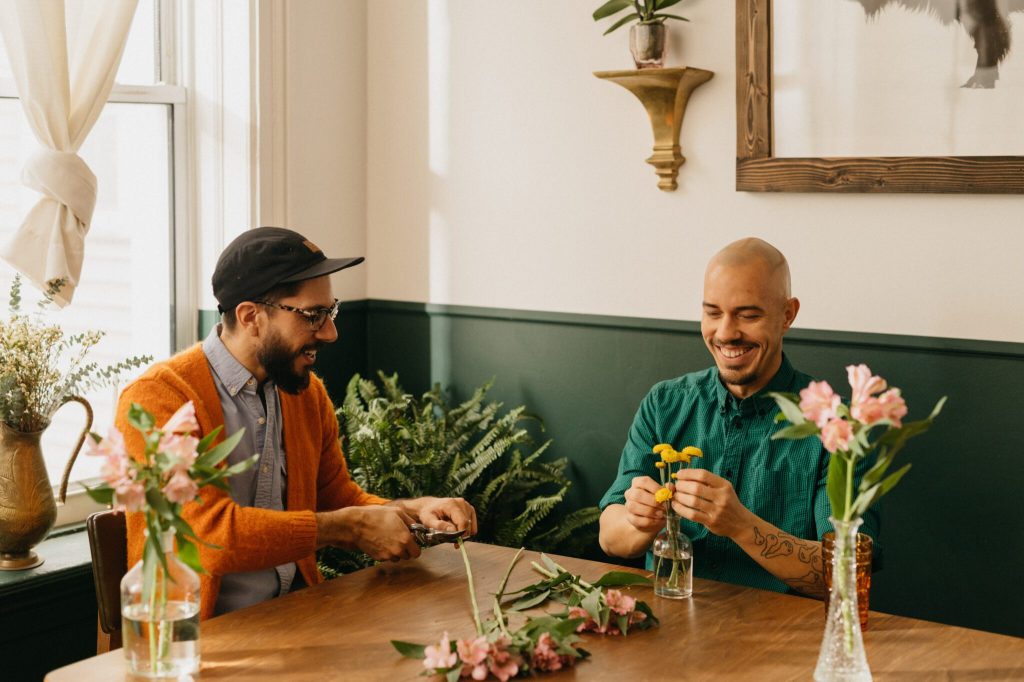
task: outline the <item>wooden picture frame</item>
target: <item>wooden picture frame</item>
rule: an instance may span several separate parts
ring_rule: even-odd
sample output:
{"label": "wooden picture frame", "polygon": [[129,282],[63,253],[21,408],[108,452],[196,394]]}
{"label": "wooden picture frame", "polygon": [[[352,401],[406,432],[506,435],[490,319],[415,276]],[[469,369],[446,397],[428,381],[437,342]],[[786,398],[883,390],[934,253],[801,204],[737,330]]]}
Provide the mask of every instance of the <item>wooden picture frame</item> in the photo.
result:
{"label": "wooden picture frame", "polygon": [[737,80],[737,152],[736,191],[783,192],[858,192],[881,193],[906,192],[941,193],[1024,193],[1024,156],[968,156],[781,158],[774,156],[772,93],[772,0],[736,0]]}

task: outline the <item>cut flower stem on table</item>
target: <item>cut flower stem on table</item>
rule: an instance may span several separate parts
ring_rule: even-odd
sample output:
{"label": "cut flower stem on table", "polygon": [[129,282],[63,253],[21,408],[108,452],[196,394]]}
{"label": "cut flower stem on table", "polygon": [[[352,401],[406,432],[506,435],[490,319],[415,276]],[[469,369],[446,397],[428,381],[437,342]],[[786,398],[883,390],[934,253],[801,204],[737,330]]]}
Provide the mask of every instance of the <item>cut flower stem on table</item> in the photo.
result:
{"label": "cut flower stem on table", "polygon": [[[393,640],[392,644],[402,656],[423,660],[426,674],[443,676],[452,682],[463,676],[481,680],[491,676],[500,680],[539,672],[560,670],[590,656],[582,647],[580,633],[625,634],[631,630],[643,630],[657,625],[658,621],[647,604],[612,588],[634,585],[650,585],[650,580],[644,576],[624,571],[611,571],[592,584],[571,573],[544,554],[532,566],[544,579],[508,593],[506,587],[513,570],[524,550],[520,549],[512,559],[493,597],[491,614],[481,615],[474,586],[471,562],[465,544],[461,540],[457,542],[466,567],[468,588],[476,633],[475,637],[453,640],[446,631],[437,644],[428,646]],[[538,608],[550,601],[563,604],[561,611],[532,616],[521,612]],[[511,627],[510,618],[513,614],[523,617],[525,622],[516,628]]]}

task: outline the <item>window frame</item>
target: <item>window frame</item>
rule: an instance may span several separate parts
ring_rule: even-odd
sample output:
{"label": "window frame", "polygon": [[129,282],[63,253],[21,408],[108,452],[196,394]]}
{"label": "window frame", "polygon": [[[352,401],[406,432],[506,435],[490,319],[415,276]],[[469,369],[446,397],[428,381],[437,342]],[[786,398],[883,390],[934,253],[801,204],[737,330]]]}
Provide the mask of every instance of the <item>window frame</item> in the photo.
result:
{"label": "window frame", "polygon": [[[193,234],[193,157],[190,142],[190,110],[187,88],[177,83],[184,50],[181,0],[154,0],[157,26],[152,27],[157,34],[155,83],[151,85],[125,84],[115,83],[106,103],[151,104],[167,106],[169,113],[168,138],[169,188],[170,270],[171,280],[168,284],[171,293],[169,349],[173,354],[197,341],[198,324],[196,280],[197,268],[193,254],[196,240]],[[65,505],[58,504],[55,528],[81,523],[88,515],[106,507],[93,501],[83,489],[77,487],[67,492]],[[16,85],[12,79],[0,78],[0,99],[20,99]],[[98,484],[101,479],[93,477],[71,480],[91,486]],[[60,486],[54,486],[55,498]]]}

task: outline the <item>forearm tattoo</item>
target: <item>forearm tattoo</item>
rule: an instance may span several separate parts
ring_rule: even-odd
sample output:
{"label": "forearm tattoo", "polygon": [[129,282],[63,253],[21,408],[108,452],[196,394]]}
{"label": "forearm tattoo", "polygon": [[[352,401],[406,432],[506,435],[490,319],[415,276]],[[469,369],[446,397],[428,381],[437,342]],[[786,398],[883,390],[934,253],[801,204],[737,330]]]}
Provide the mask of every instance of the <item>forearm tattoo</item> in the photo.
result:
{"label": "forearm tattoo", "polygon": [[755,544],[761,548],[761,556],[767,559],[783,557],[794,557],[801,568],[793,578],[775,573],[778,577],[791,587],[809,596],[824,596],[825,591],[824,572],[820,543],[802,539],[783,532],[763,534],[756,525],[753,530]]}

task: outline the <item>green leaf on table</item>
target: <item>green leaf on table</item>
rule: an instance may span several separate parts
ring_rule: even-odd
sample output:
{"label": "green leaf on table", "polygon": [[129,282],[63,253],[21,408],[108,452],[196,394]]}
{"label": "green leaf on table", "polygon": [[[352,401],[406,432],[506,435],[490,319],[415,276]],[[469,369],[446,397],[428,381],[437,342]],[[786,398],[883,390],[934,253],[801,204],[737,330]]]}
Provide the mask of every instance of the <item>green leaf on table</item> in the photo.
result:
{"label": "green leaf on table", "polygon": [[408,658],[421,659],[425,658],[425,645],[418,644],[395,640],[391,640],[390,642],[395,649],[403,656]]}
{"label": "green leaf on table", "polygon": [[446,682],[458,682],[461,676],[461,665],[458,665],[453,668],[447,671],[446,676]]}
{"label": "green leaf on table", "polygon": [[593,584],[599,587],[612,587],[634,585],[651,585],[652,581],[649,577],[631,572],[621,571],[610,571],[604,575]]}
{"label": "green leaf on table", "polygon": [[597,589],[592,591],[581,601],[580,606],[587,611],[588,615],[600,625],[605,626],[606,622],[603,617],[607,615],[602,612],[601,591]]}
{"label": "green leaf on table", "polygon": [[525,610],[533,607],[546,601],[550,595],[551,590],[545,590],[532,594],[527,594],[508,607],[508,610],[517,611]]}
{"label": "green leaf on table", "polygon": [[644,601],[637,600],[635,607],[637,611],[644,613],[646,617],[644,620],[634,623],[634,629],[644,630],[653,627],[658,626],[660,623],[659,619],[655,616],[649,605]]}
{"label": "green leaf on table", "polygon": [[628,634],[629,622],[629,616],[625,615],[617,614],[616,617],[616,624],[622,635],[625,636]]}

